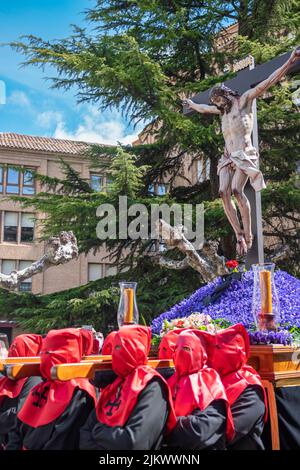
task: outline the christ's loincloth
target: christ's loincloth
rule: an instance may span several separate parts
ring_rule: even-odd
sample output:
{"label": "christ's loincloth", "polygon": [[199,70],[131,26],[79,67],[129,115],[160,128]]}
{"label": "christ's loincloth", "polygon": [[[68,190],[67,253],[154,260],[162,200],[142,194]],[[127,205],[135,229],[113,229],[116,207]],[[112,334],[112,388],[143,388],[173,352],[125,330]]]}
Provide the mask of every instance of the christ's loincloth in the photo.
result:
{"label": "christ's loincloth", "polygon": [[258,158],[257,148],[253,147],[242,150],[235,151],[230,154],[223,154],[219,161],[217,170],[218,176],[221,169],[229,165],[232,170],[239,169],[249,177],[251,184],[255,191],[260,191],[266,187],[266,185],[261,171],[257,168]]}

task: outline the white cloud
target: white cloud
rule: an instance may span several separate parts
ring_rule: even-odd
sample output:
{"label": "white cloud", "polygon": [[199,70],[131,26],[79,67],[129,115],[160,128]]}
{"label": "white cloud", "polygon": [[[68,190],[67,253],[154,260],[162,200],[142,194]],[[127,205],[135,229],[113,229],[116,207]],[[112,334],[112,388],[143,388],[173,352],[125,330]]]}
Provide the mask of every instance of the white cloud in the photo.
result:
{"label": "white cloud", "polygon": [[39,113],[37,116],[36,121],[39,126],[43,128],[49,129],[53,126],[57,126],[63,121],[63,117],[61,113],[60,112],[52,111],[44,111],[46,112]]}
{"label": "white cloud", "polygon": [[100,112],[95,106],[86,106],[82,115],[82,121],[74,131],[69,131],[62,117],[59,113],[52,113],[53,115],[42,117],[42,121],[48,122],[47,119],[51,120],[54,114],[57,121],[56,127],[53,136],[58,138],[106,144],[116,144],[120,142],[123,144],[129,144],[136,140],[138,136],[144,126],[140,125],[136,128],[134,133],[127,130],[126,126],[119,113],[115,112],[105,113]]}
{"label": "white cloud", "polygon": [[7,102],[9,103],[7,104],[12,104],[17,106],[30,108],[32,105],[30,100],[26,93],[22,91],[16,90],[11,93],[11,94],[8,98]]}

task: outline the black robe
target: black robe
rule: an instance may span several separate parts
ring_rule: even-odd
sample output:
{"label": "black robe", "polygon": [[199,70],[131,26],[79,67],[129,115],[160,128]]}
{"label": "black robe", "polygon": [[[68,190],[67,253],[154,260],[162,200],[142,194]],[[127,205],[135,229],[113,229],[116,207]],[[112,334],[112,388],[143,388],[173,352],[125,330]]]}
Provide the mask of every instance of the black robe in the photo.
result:
{"label": "black robe", "polygon": [[87,450],[144,450],[157,449],[162,439],[165,426],[169,412],[165,389],[163,384],[158,378],[154,378],[142,391],[139,396],[135,407],[124,427],[117,426],[111,427],[98,421],[95,409],[90,415],[87,421],[80,431],[80,449]]}
{"label": "black robe", "polygon": [[228,450],[264,450],[264,446],[261,437],[264,427],[264,422],[265,408],[263,391],[258,385],[249,385],[231,407],[235,430],[235,437],[228,445]]}
{"label": "black robe", "polygon": [[205,410],[195,409],[189,416],[181,416],[177,418],[177,425],[165,440],[166,447],[169,447],[184,450],[215,450],[213,449],[224,450],[226,447],[226,439],[225,435],[226,431],[226,422],[227,418],[226,411],[226,405],[224,400],[214,400]]}
{"label": "black robe", "polygon": [[7,450],[21,450],[23,447],[29,450],[73,450],[79,448],[79,434],[80,428],[86,421],[90,413],[94,408],[94,399],[84,390],[77,388],[74,391],[72,399],[67,407],[60,417],[46,425],[34,428],[24,423],[17,418],[17,424],[15,429],[10,434],[7,446]]}
{"label": "black robe", "polygon": [[42,381],[41,377],[29,377],[25,382],[18,397],[12,398],[6,397],[1,400],[0,415],[0,450],[5,449],[8,441],[9,434],[14,428],[16,424],[17,414],[20,410],[24,403],[31,389],[36,385]]}

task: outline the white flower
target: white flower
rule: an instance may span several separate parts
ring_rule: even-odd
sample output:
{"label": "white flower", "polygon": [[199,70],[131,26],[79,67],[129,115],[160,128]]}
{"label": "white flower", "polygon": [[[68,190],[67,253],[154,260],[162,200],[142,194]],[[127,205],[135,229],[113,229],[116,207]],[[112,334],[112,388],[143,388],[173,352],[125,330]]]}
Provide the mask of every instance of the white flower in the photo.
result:
{"label": "white flower", "polygon": [[207,325],[207,332],[212,334],[215,333],[216,329],[214,325],[210,323],[208,324]]}

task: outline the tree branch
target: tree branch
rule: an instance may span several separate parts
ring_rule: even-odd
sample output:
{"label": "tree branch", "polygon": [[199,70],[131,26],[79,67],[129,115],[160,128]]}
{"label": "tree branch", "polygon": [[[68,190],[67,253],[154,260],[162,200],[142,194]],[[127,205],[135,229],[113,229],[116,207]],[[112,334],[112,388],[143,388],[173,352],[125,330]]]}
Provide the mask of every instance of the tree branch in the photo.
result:
{"label": "tree branch", "polygon": [[200,253],[195,249],[192,243],[188,241],[184,234],[185,228],[182,226],[171,227],[168,223],[161,219],[158,222],[157,229],[169,249],[177,248],[186,255],[184,259],[179,261],[169,260],[163,257],[158,253],[153,256],[154,261],[161,265],[171,269],[178,269],[183,270],[190,266],[198,272],[205,282],[209,282],[219,275],[229,274],[225,265],[224,258],[219,256],[217,253],[218,246],[216,242],[209,242],[204,245]]}
{"label": "tree branch", "polygon": [[11,290],[16,288],[25,280],[36,274],[40,273],[53,266],[67,263],[78,256],[78,247],[76,238],[72,231],[68,232],[62,231],[59,236],[49,238],[47,245],[46,252],[43,257],[33,263],[28,267],[20,271],[12,271],[10,275],[7,275],[0,273],[0,287],[6,289]]}

